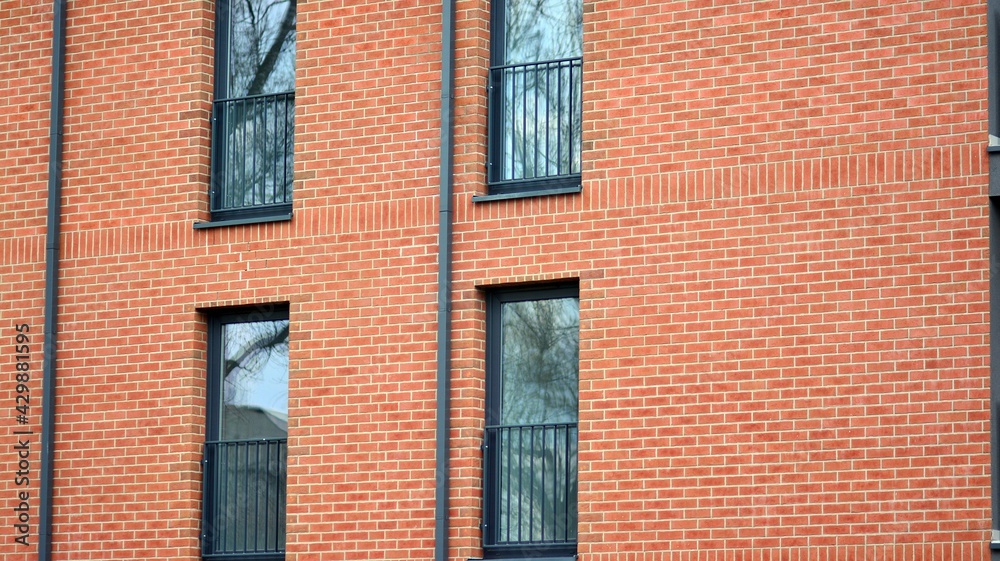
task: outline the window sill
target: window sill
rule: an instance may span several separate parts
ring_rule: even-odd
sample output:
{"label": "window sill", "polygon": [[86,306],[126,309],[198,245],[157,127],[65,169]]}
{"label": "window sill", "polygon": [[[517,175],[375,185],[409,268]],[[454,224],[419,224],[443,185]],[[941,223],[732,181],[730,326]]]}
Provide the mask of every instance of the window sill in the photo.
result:
{"label": "window sill", "polygon": [[574,185],[548,188],[544,189],[525,190],[483,195],[474,195],[471,202],[478,203],[501,200],[506,200],[568,194],[574,194],[582,192],[582,187],[579,183]]}
{"label": "window sill", "polygon": [[281,214],[226,219],[210,221],[196,221],[193,225],[194,229],[208,229],[220,227],[255,224],[273,222],[280,222],[289,221],[293,218],[291,213],[285,213]]}

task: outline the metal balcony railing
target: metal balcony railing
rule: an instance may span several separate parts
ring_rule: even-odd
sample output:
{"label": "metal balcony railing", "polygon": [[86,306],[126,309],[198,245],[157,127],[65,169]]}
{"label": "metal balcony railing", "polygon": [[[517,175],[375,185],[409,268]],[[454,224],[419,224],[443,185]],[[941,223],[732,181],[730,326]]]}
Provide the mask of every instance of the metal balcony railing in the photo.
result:
{"label": "metal balcony railing", "polygon": [[205,467],[206,471],[203,540],[203,551],[205,558],[247,557],[284,559],[286,524],[286,491],[287,439],[257,439],[251,440],[206,442]]}
{"label": "metal balcony railing", "polygon": [[213,105],[213,174],[212,213],[265,213],[289,211],[292,199],[294,130],[294,92],[216,100]]}
{"label": "metal balcony railing", "polygon": [[581,171],[582,104],[582,58],[576,57],[552,61],[492,67],[490,71],[490,131],[489,143],[490,183],[495,185],[513,182],[519,183],[577,176]]}
{"label": "metal balcony railing", "polygon": [[486,469],[484,512],[484,545],[487,550],[515,547],[522,548],[575,546],[577,538],[577,471],[578,431],[576,423],[514,426],[488,426],[485,432],[484,460]]}

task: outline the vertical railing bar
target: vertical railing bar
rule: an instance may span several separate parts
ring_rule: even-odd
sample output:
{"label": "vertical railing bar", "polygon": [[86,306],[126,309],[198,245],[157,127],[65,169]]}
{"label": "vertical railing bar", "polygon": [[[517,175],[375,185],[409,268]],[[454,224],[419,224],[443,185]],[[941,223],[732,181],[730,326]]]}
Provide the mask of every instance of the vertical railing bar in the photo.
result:
{"label": "vertical railing bar", "polygon": [[225,499],[228,498],[228,491],[225,486],[226,482],[222,476],[227,460],[224,453],[224,447],[219,444],[214,445],[216,450],[215,457],[216,461],[214,478],[216,483],[216,488],[214,492],[215,503],[212,510],[213,517],[211,530],[213,534],[213,552],[217,552],[225,547],[223,545],[224,530],[220,521],[222,514],[222,507],[225,503]]}
{"label": "vertical railing bar", "polygon": [[[265,549],[272,551],[279,549],[278,532],[279,525],[277,508],[279,503],[281,484],[280,478],[281,468],[280,462],[282,445],[280,441],[273,442],[269,441],[266,456],[266,475],[265,479],[267,483],[266,489],[267,505],[265,517],[262,525],[265,536]],[[275,466],[276,471],[273,478],[270,470],[272,463],[272,448],[274,452]],[[274,521],[274,531],[272,532],[271,525],[272,513]],[[273,492],[271,488],[272,478],[275,483]],[[271,543],[272,533],[274,537],[273,550]]]}
{"label": "vertical railing bar", "polygon": [[267,204],[267,185],[266,170],[267,164],[266,159],[266,153],[268,140],[267,119],[267,114],[271,103],[262,99],[257,101],[259,109],[256,114],[255,125],[255,142],[254,155],[255,159],[254,168],[254,180],[255,184],[259,185],[259,191],[254,200],[254,205],[260,205]]}
{"label": "vertical railing bar", "polygon": [[222,208],[229,208],[231,203],[231,196],[233,185],[236,181],[236,164],[234,160],[234,144],[236,140],[236,130],[233,125],[236,121],[234,113],[235,102],[224,102],[223,105],[226,114],[225,139],[225,148],[224,152],[225,164],[225,183],[220,187],[222,192],[221,194]]}
{"label": "vertical railing bar", "polygon": [[[275,96],[273,103],[269,103],[268,119],[267,123],[269,140],[266,145],[271,154],[267,161],[271,169],[265,172],[265,177],[270,176],[270,203],[274,203],[285,202],[278,197],[278,186],[279,182],[277,173],[278,159],[279,155],[283,156],[283,152],[278,150],[283,144],[283,133],[280,133],[278,125],[279,105],[282,100],[282,96]],[[281,183],[283,190],[283,180]],[[267,199],[264,204],[268,204]]]}
{"label": "vertical railing bar", "polygon": [[[242,119],[242,114],[239,119],[232,119],[232,127],[230,149],[231,153],[228,158],[231,168],[231,182],[227,185],[226,208],[233,208],[235,205],[235,197],[236,187],[242,180],[242,167],[238,158],[242,151],[238,148],[243,141],[242,134],[243,127],[238,125]],[[242,110],[242,103],[237,100],[232,102],[235,115],[237,110]]]}
{"label": "vertical railing bar", "polygon": [[[285,187],[284,202],[290,202],[288,196],[294,180],[294,93],[291,93],[286,96],[285,111],[285,142],[284,175]],[[291,155],[291,162],[289,162],[289,155]],[[289,130],[289,124],[291,124],[291,130]]]}
{"label": "vertical railing bar", "polygon": [[268,138],[269,132],[267,125],[268,121],[267,116],[271,106],[271,98],[264,98],[259,100],[258,125],[259,131],[256,136],[257,144],[254,151],[255,157],[255,183],[260,186],[259,193],[259,201],[255,198],[255,205],[262,205],[267,204],[268,187],[267,183],[267,169],[268,163],[267,153],[269,141],[273,143],[276,140]]}
{"label": "vertical railing bar", "polygon": [[[497,467],[496,492],[496,504],[494,508],[495,516],[495,526],[496,544],[503,543],[505,533],[508,528],[507,522],[504,518],[503,504],[508,504],[509,488],[510,483],[505,478],[509,472],[509,460],[503,455],[507,453],[508,446],[504,438],[505,429],[499,428],[496,432],[497,436],[496,449],[493,453],[496,457]],[[505,464],[508,469],[504,470]]]}
{"label": "vertical railing bar", "polygon": [[248,142],[244,149],[245,160],[244,163],[244,168],[247,178],[240,195],[239,205],[244,208],[255,205],[256,197],[255,187],[256,165],[256,136],[257,138],[256,123],[257,118],[256,114],[257,104],[256,98],[248,101],[249,108],[248,131]]}
{"label": "vertical railing bar", "polygon": [[[268,533],[274,533],[274,550],[281,548],[281,492],[285,487],[282,483],[281,479],[282,469],[281,459],[284,452],[284,446],[281,440],[274,443],[274,461],[277,471],[275,474],[274,493],[274,506],[268,509],[269,513],[268,524]],[[275,518],[273,528],[270,522],[271,517]],[[268,452],[268,465],[271,466],[270,454]],[[268,474],[268,482],[272,481],[269,473]]]}
{"label": "vertical railing bar", "polygon": [[566,150],[567,154],[566,169],[566,173],[572,173],[573,169],[574,127],[574,115],[575,111],[574,94],[574,87],[575,83],[574,76],[574,67],[572,62],[568,62],[566,66],[567,76],[567,96],[565,100],[566,104],[567,135]]}
{"label": "vertical railing bar", "polygon": [[526,65],[522,70],[522,84],[521,107],[520,115],[521,117],[521,132],[522,136],[521,147],[521,155],[522,177],[528,178],[527,154],[528,124],[528,110],[527,106],[528,96],[528,76],[529,70]]}
{"label": "vertical railing bar", "polygon": [[528,493],[529,500],[528,509],[528,519],[529,523],[528,530],[528,541],[534,541],[534,528],[535,494],[534,476],[535,466],[535,426],[532,424],[529,434],[530,436],[531,454],[529,458],[530,462],[529,469],[530,485]]}
{"label": "vertical railing bar", "polygon": [[[576,479],[577,475],[577,462],[570,463],[570,451],[575,445],[576,440],[579,438],[576,425],[571,425],[566,427],[566,519],[566,541],[569,541],[569,530],[570,494],[572,487],[570,483],[571,479]],[[571,470],[574,472],[571,474]]]}
{"label": "vertical railing bar", "polygon": [[576,82],[574,76],[576,69],[572,61],[567,64],[568,74],[568,84],[569,96],[566,100],[567,104],[568,122],[568,128],[567,132],[569,137],[567,144],[567,172],[573,173],[574,169],[574,156],[575,134],[574,117],[576,112],[575,95],[575,87]]}
{"label": "vertical railing bar", "polygon": [[[514,179],[513,167],[515,146],[514,137],[514,120],[515,118],[514,109],[513,69],[508,68],[502,71],[502,75],[504,79],[502,83],[503,93],[503,107],[504,113],[502,118],[505,119],[503,126],[503,130],[504,136],[502,150],[502,161],[503,166],[502,175],[503,179]],[[508,163],[508,158],[510,167],[508,172],[507,167]],[[506,120],[508,117],[509,110],[509,122]]]}
{"label": "vertical railing bar", "polygon": [[564,475],[563,497],[564,511],[563,516],[564,524],[563,541],[569,541],[569,511],[570,495],[569,491],[570,471],[570,455],[569,436],[572,429],[567,425],[564,432],[564,444],[563,449],[564,467],[563,471]]}
{"label": "vertical railing bar", "polygon": [[217,539],[218,533],[216,527],[218,504],[220,503],[219,496],[218,468],[220,461],[217,449],[213,454],[212,450],[217,446],[211,443],[206,443],[206,449],[205,456],[206,462],[205,469],[209,475],[206,479],[211,488],[205,490],[206,496],[210,498],[211,502],[210,508],[206,507],[207,514],[204,527],[202,532],[208,537],[206,545],[210,553],[214,553],[217,549]]}
{"label": "vertical railing bar", "polygon": [[[232,459],[228,447],[223,447],[221,456],[225,458],[222,464],[222,468],[219,472],[221,486],[224,490],[224,497],[222,501],[219,501],[218,510],[218,520],[229,520],[224,506],[228,504],[232,492],[229,474],[230,464]],[[221,527],[220,536],[220,547],[223,552],[227,549],[231,538],[231,528],[226,524],[217,522],[217,525]]]}
{"label": "vertical railing bar", "polygon": [[[574,165],[578,158],[582,164],[582,58],[574,61],[571,66],[571,79],[575,73],[576,78],[571,81],[572,86],[576,84],[579,79],[580,85],[575,89],[571,86],[571,96],[570,100],[571,106],[571,133],[576,138],[576,123],[579,123],[581,127],[578,145],[575,138],[570,142],[570,160],[571,172],[578,173],[582,172],[582,168]],[[576,102],[577,96],[581,96],[579,103]],[[576,122],[573,121],[573,115],[576,115]],[[574,147],[577,151],[574,155]],[[575,72],[572,70],[575,66]]]}
{"label": "vertical railing bar", "polygon": [[276,549],[284,550],[286,544],[285,539],[285,533],[282,529],[285,527],[287,502],[286,498],[287,480],[287,441],[283,440],[278,443],[277,458],[277,467],[278,465],[275,507],[275,521],[274,525],[275,539],[275,545]]}
{"label": "vertical railing bar", "polygon": [[517,456],[518,464],[518,470],[517,474],[518,482],[518,487],[516,495],[518,507],[517,528],[516,538],[518,543],[522,541],[522,526],[520,522],[520,513],[522,508],[521,503],[521,499],[523,496],[523,473],[524,469],[523,462],[524,458],[523,453],[523,430],[518,428],[518,452]]}
{"label": "vertical railing bar", "polygon": [[518,105],[517,100],[517,78],[518,74],[516,68],[512,68],[511,71],[511,153],[511,179],[518,179],[516,162],[518,157],[517,152],[519,148],[517,144],[517,109]]}
{"label": "vertical railing bar", "polygon": [[561,429],[559,425],[555,425],[552,430],[552,457],[553,463],[552,482],[552,502],[551,506],[552,516],[552,541],[558,541],[559,513],[559,490],[560,486],[559,482],[562,471],[560,464],[559,453],[559,436]]}
{"label": "vertical railing bar", "polygon": [[215,451],[209,458],[210,465],[205,468],[212,470],[211,476],[212,486],[211,494],[213,501],[210,512],[211,518],[206,523],[205,531],[210,535],[209,546],[214,554],[218,549],[218,541],[219,535],[218,526],[219,512],[221,483],[219,466],[221,459],[217,445],[210,445]]}
{"label": "vertical railing bar", "polygon": [[516,68],[511,68],[511,150],[511,176],[514,180],[518,178],[517,168],[516,164],[518,157],[518,151],[520,148],[517,141],[517,123],[518,116],[517,109],[518,105],[517,100],[517,78],[518,74]]}
{"label": "vertical railing bar", "polygon": [[569,115],[569,130],[565,131],[569,133],[570,141],[566,146],[569,158],[566,160],[567,172],[573,173],[574,169],[573,164],[574,160],[573,155],[573,149],[576,143],[576,129],[574,117],[576,113],[576,80],[574,77],[577,71],[575,64],[571,61],[567,66],[569,73],[569,96],[566,100],[566,108]]}
{"label": "vertical railing bar", "polygon": [[[284,202],[283,198],[279,199],[278,192],[279,178],[278,173],[278,156],[284,157],[283,151],[279,151],[279,147],[283,147],[284,134],[278,126],[279,111],[280,103],[283,101],[282,96],[276,96],[275,101],[271,106],[268,116],[269,116],[268,122],[272,139],[268,144],[268,148],[273,151],[273,156],[269,158],[270,167],[271,189],[271,203]],[[282,177],[280,182],[282,191],[284,188],[284,182]]]}
{"label": "vertical railing bar", "polygon": [[[237,156],[242,156],[239,160],[239,168],[235,171],[240,175],[239,187],[239,191],[245,190],[246,180],[246,153],[247,127],[245,121],[245,116],[246,110],[245,99],[238,102],[241,108],[241,125],[240,129],[241,139],[241,144],[233,160],[237,161]],[[236,198],[238,189],[234,189],[232,194],[233,200],[232,206],[234,208],[241,206]]]}
{"label": "vertical railing bar", "polygon": [[261,118],[261,107],[266,114],[267,103],[259,98],[255,98],[254,102],[253,121],[253,137],[254,143],[252,151],[252,156],[253,160],[251,166],[252,173],[251,175],[253,184],[258,185],[258,189],[251,190],[252,195],[251,206],[255,206],[259,204],[264,204],[266,197],[266,183],[260,175],[261,174],[260,167],[262,158],[260,152],[263,144],[262,133],[259,129],[260,125],[267,121]]}
{"label": "vertical railing bar", "polygon": [[285,532],[282,531],[282,526],[287,517],[284,515],[287,504],[286,494],[287,484],[287,441],[283,441],[279,446],[278,459],[278,480],[277,499],[275,502],[277,511],[275,527],[276,547],[285,548]]}
{"label": "vertical railing bar", "polygon": [[563,97],[565,94],[565,89],[563,83],[563,73],[560,64],[554,70],[556,81],[555,109],[556,113],[555,146],[555,171],[554,175],[559,175],[563,173],[562,160],[562,154],[564,142],[563,135],[563,122],[565,118],[563,104]]}
{"label": "vertical railing bar", "polygon": [[540,477],[541,483],[540,496],[541,494],[540,517],[540,533],[539,540],[545,542],[545,529],[546,521],[545,512],[546,496],[545,492],[546,456],[546,449],[548,427],[541,428],[541,448],[542,464]]}
{"label": "vertical railing bar", "polygon": [[[271,492],[271,475],[267,468],[271,451],[271,441],[262,438],[257,445],[257,504],[258,508],[254,520],[254,541],[256,547],[255,551],[271,551],[268,541],[269,535],[267,526],[268,514],[271,510],[269,497]],[[263,460],[260,458],[263,452]]]}
{"label": "vertical railing bar", "polygon": [[238,205],[242,208],[252,206],[255,196],[255,186],[254,181],[255,171],[255,163],[256,113],[256,99],[251,99],[246,102],[249,108],[247,123],[247,141],[244,147],[244,171],[246,178],[239,195]]}
{"label": "vertical railing bar", "polygon": [[[281,148],[280,152],[281,156],[280,175],[281,203],[288,203],[288,177],[287,173],[289,152],[287,150],[289,133],[288,120],[290,100],[292,99],[290,95],[285,95],[282,101],[281,110],[282,110],[281,129]],[[277,186],[278,169],[276,166],[275,174]],[[276,129],[279,124],[276,123]],[[294,109],[292,113],[294,116]]]}
{"label": "vertical railing bar", "polygon": [[568,64],[568,72],[565,76],[566,80],[566,92],[565,96],[561,97],[560,104],[565,100],[564,115],[563,119],[567,121],[568,127],[564,133],[565,137],[563,142],[567,155],[567,164],[564,173],[574,173],[574,168],[573,163],[574,159],[573,154],[575,139],[573,122],[575,109],[573,93],[575,84],[574,73],[572,62]]}
{"label": "vertical railing bar", "polygon": [[[249,442],[244,444],[247,463],[245,471],[245,479],[247,487],[245,517],[245,522],[247,531],[244,537],[244,552],[251,552],[255,551],[255,540],[256,530],[254,517],[256,514],[257,492],[255,467],[256,465],[256,452],[258,448],[254,442]],[[250,451],[254,451],[254,456],[251,457]]]}
{"label": "vertical railing bar", "polygon": [[[254,533],[253,548],[254,551],[261,551],[260,538],[258,535],[261,529],[260,519],[261,507],[261,465],[260,456],[261,448],[268,445],[265,443],[254,443],[254,460],[258,463],[254,469],[254,494],[253,517],[253,535]],[[264,549],[267,550],[267,532],[264,532]],[[264,476],[265,492],[267,489],[267,472],[265,469]],[[264,505],[267,504],[267,495],[264,495]],[[266,505],[263,510],[267,510]]]}
{"label": "vertical railing bar", "polygon": [[242,163],[244,150],[242,148],[245,143],[245,127],[243,123],[245,116],[245,105],[240,101],[234,101],[233,106],[239,114],[239,119],[234,119],[233,126],[234,136],[239,140],[232,149],[233,151],[230,161],[232,162],[233,184],[229,186],[227,208],[234,208],[236,205],[236,198],[237,186],[242,184],[244,180],[244,167]]}
{"label": "vertical railing bar", "polygon": [[[545,72],[545,175],[550,175],[552,167],[552,98],[552,75],[551,68]],[[556,74],[556,96],[563,95],[559,90],[559,74]],[[556,129],[558,132],[559,114],[559,104],[556,103]],[[557,155],[559,149],[556,143],[556,149]]]}
{"label": "vertical railing bar", "polygon": [[540,65],[535,65],[532,74],[532,89],[534,90],[533,101],[533,109],[534,115],[533,124],[532,158],[533,162],[532,166],[533,170],[533,177],[538,177],[538,167],[539,159],[538,155],[539,131],[538,127],[539,119],[539,93],[538,89],[539,79]]}
{"label": "vertical railing bar", "polygon": [[580,113],[582,109],[582,105],[577,103],[578,97],[582,92],[582,84],[580,81],[581,76],[579,62],[580,59],[576,59],[570,63],[569,70],[569,96],[567,99],[569,118],[569,137],[567,147],[569,157],[568,164],[569,168],[568,173],[580,173],[580,168],[575,164],[578,162],[580,147],[579,143],[581,139],[577,132],[577,127],[581,122],[582,117]]}
{"label": "vertical railing bar", "polygon": [[[235,500],[235,490],[232,486],[236,481],[230,481],[230,467],[232,460],[230,446],[224,444],[225,454],[224,471],[219,475],[225,479],[225,502],[221,504],[229,506],[231,500]],[[224,518],[226,523],[222,524],[223,528],[222,537],[223,537],[222,548],[223,551],[228,551],[230,547],[230,542],[236,538],[232,527],[233,520],[228,515],[228,508],[224,511],[220,505],[220,518]]]}
{"label": "vertical railing bar", "polygon": [[511,527],[512,514],[513,510],[512,503],[514,494],[513,491],[514,479],[513,450],[513,429],[503,429],[507,436],[508,445],[506,462],[507,466],[506,501],[506,514],[505,537],[504,542],[508,543],[512,540],[513,531]]}
{"label": "vertical railing bar", "polygon": [[218,151],[222,153],[218,156],[220,171],[219,183],[216,187],[217,191],[215,203],[219,209],[226,209],[229,186],[232,181],[231,174],[231,158],[229,153],[231,149],[231,116],[228,111],[228,103],[224,102],[219,102],[220,119],[222,122],[219,127],[220,143]]}
{"label": "vertical railing bar", "polygon": [[240,510],[243,514],[243,520],[244,532],[242,538],[242,542],[241,551],[245,553],[248,549],[248,543],[250,531],[248,511],[250,502],[249,463],[250,463],[249,450],[249,444],[241,446],[243,453],[243,466],[242,473],[244,497],[242,507]]}
{"label": "vertical railing bar", "polygon": [[[287,127],[285,121],[287,114],[287,96],[281,96],[276,99],[273,112],[274,118],[273,124],[274,140],[272,148],[274,152],[272,175],[272,203],[285,203],[285,178],[282,172],[279,176],[279,169],[283,172],[286,155],[285,151]],[[281,161],[279,166],[279,157]]]}
{"label": "vertical railing bar", "polygon": [[[268,444],[267,463],[267,503],[268,507],[263,527],[265,534],[265,547],[270,551],[277,551],[280,547],[279,531],[280,527],[280,500],[282,485],[281,477],[282,469],[281,461],[283,446],[281,440]],[[275,472],[273,478],[270,470],[272,463],[272,447],[274,459]],[[270,483],[273,479],[275,484],[272,492]],[[274,538],[273,550],[271,544],[271,538],[272,534]],[[271,521],[273,513],[273,531]]]}

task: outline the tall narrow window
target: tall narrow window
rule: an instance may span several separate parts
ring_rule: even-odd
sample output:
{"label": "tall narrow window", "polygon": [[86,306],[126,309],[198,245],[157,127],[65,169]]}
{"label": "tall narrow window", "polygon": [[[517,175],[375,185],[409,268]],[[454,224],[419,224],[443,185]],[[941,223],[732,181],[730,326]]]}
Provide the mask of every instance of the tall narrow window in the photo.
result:
{"label": "tall narrow window", "polygon": [[484,554],[491,558],[573,556],[576,552],[577,528],[577,489],[579,333],[579,302],[576,287],[495,292],[489,296],[487,316],[487,379],[486,426],[484,448]]}
{"label": "tall narrow window", "polygon": [[490,194],[529,193],[579,187],[581,170],[582,90],[582,0],[498,0],[493,2],[489,119],[489,172]]}
{"label": "tall narrow window", "polygon": [[243,313],[230,313],[211,317],[209,327],[208,352],[209,360],[203,520],[203,555],[205,559],[257,559],[270,561],[283,560],[285,547],[288,357],[289,327],[287,311],[254,310]]}
{"label": "tall narrow window", "polygon": [[213,110],[213,146],[211,208],[213,221],[289,217],[291,212],[293,168],[296,31],[296,0],[217,0],[216,23],[216,89]]}

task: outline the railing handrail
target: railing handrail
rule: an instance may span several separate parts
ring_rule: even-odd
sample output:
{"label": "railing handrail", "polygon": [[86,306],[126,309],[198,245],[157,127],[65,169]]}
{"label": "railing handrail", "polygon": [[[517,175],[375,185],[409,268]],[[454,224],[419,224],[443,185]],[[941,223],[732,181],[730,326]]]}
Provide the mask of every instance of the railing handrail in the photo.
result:
{"label": "railing handrail", "polygon": [[282,92],[258,94],[217,99],[213,100],[214,103],[219,104],[228,102],[252,100],[262,98],[270,98],[287,97],[294,98],[295,94],[295,90],[290,90],[288,91]]}
{"label": "railing handrail", "polygon": [[486,425],[484,430],[513,429],[540,428],[550,428],[548,427],[559,428],[563,427],[572,428],[577,427],[579,423],[577,422],[558,422],[556,423],[522,424],[512,424]]}
{"label": "railing handrail", "polygon": [[572,63],[577,62],[582,63],[583,56],[579,56],[577,57],[570,57],[548,60],[523,63],[516,63],[492,66],[490,67],[490,71],[496,71],[521,67],[540,66],[559,65],[571,62],[570,66],[576,66]]}
{"label": "railing handrail", "polygon": [[263,443],[287,443],[287,437],[279,438],[266,438],[263,437],[259,438],[238,439],[232,440],[213,440],[204,442],[207,445],[232,444]]}

